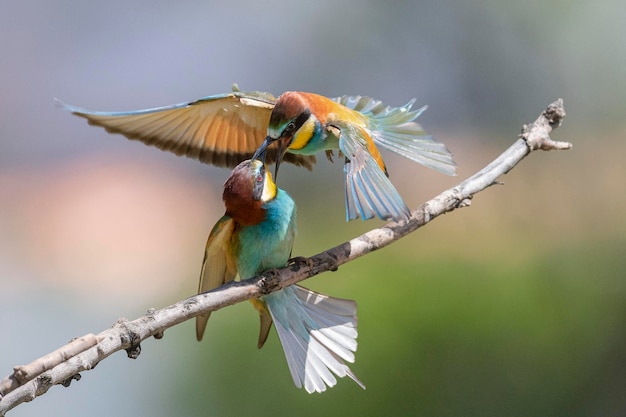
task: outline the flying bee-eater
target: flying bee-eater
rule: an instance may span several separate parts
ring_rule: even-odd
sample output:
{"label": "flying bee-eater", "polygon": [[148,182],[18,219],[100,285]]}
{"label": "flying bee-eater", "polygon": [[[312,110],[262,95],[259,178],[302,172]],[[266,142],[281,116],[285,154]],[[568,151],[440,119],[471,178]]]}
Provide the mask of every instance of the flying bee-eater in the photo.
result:
{"label": "flying bee-eater", "polygon": [[[255,276],[267,269],[285,266],[290,258],[296,229],[296,205],[286,192],[277,188],[263,162],[258,160],[247,160],[238,165],[224,185],[223,198],[226,209],[225,215],[216,223],[208,238],[200,278],[199,293],[209,291],[236,278],[247,279]],[[307,392],[322,392],[336,384],[336,377],[348,376],[364,388],[345,362],[354,362],[354,353],[357,347],[357,326],[356,305],[355,301],[336,298],[314,292],[298,285],[293,285],[251,301],[259,313],[261,326],[257,347],[262,347],[274,322],[295,385],[300,389],[303,385]],[[198,316],[196,326],[197,339],[202,340],[209,315]]]}
{"label": "flying bee-eater", "polygon": [[402,107],[392,108],[373,98],[357,96],[347,96],[331,99],[316,94],[303,92],[285,92],[276,99],[270,93],[254,92],[241,92],[235,84],[231,93],[210,96],[193,101],[169,106],[129,112],[109,112],[91,111],[60,103],[69,111],[88,120],[90,124],[103,127],[109,132],[118,133],[135,140],[212,164],[231,167],[257,152],[257,156],[263,154],[271,143],[277,142],[277,146],[267,149],[267,162],[276,162],[276,175],[281,160],[311,169],[316,160],[314,155],[323,150],[332,162],[332,152],[336,150],[345,158],[344,181],[347,220],[358,218],[367,219],[376,216],[382,219],[404,220],[408,218],[410,211],[388,177],[387,169],[379,151],[379,146],[446,174],[455,175],[455,163],[446,146],[429,136],[415,120],[427,107],[411,110],[414,99]]}

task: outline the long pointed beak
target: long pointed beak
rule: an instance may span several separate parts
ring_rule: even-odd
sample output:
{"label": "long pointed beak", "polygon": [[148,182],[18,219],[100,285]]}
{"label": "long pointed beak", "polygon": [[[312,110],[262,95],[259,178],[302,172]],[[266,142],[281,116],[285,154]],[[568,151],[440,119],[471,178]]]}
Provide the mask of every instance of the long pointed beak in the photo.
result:
{"label": "long pointed beak", "polygon": [[277,177],[280,164],[288,148],[288,140],[282,138],[278,140],[277,141],[277,150],[275,166],[274,181]]}
{"label": "long pointed beak", "polygon": [[252,158],[252,160],[260,160],[264,163],[266,158],[267,149],[274,141],[274,139],[269,136],[267,136],[263,142],[255,152]]}
{"label": "long pointed beak", "polygon": [[283,157],[287,150],[288,146],[287,144],[288,142],[285,138],[275,139],[270,136],[267,136],[264,141],[255,152],[252,158],[252,160],[258,159],[265,162],[267,150],[269,146],[276,142],[277,142],[277,148],[275,166],[274,180],[276,180],[278,174],[278,170]]}

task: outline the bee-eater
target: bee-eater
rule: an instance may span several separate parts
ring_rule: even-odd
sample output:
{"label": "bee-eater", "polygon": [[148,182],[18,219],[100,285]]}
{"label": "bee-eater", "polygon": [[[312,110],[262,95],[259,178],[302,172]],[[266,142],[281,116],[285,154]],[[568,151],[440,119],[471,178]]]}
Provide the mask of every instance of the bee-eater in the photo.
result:
{"label": "bee-eater", "polygon": [[[199,293],[206,292],[234,279],[238,274],[241,279],[251,278],[267,269],[285,266],[290,257],[296,230],[296,208],[294,202],[286,192],[277,188],[263,162],[256,160],[247,160],[238,165],[224,185],[223,198],[226,209],[225,215],[214,226],[208,239],[199,284]],[[340,377],[348,376],[364,388],[362,384],[343,361],[354,362],[354,353],[357,347],[357,328],[356,303],[351,300],[340,299],[317,293],[300,286],[294,285],[251,301],[260,314],[261,328],[257,347],[262,348],[274,321],[294,383],[299,388],[304,386],[307,392],[322,392],[336,384],[335,374]],[[197,317],[196,330],[198,340],[202,340],[209,314]]]}
{"label": "bee-eater", "polygon": [[108,132],[117,133],[169,151],[220,166],[233,166],[252,155],[258,149],[260,155],[273,141],[278,143],[276,149],[270,148],[267,154],[268,162],[276,161],[276,175],[281,159],[311,169],[317,152],[324,151],[332,162],[332,152],[337,149],[345,159],[344,180],[347,220],[358,218],[366,219],[376,216],[385,219],[403,220],[411,213],[388,177],[387,169],[378,149],[380,146],[448,175],[455,174],[455,164],[450,153],[443,144],[434,140],[414,121],[427,107],[411,111],[414,99],[402,107],[392,108],[375,99],[358,96],[347,96],[331,99],[316,94],[303,92],[285,92],[276,99],[269,93],[239,91],[235,84],[231,93],[210,96],[193,101],[164,107],[128,112],[106,112],[90,111],[62,104],[69,111],[88,120],[90,124],[104,127]]}

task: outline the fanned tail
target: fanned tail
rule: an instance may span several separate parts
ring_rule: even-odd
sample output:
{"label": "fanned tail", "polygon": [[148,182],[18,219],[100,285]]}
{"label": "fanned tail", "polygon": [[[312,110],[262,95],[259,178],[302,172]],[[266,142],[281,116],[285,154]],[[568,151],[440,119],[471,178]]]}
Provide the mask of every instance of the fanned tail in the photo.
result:
{"label": "fanned tail", "polygon": [[336,298],[315,292],[299,286],[294,285],[263,297],[273,319],[281,342],[294,383],[299,389],[303,386],[308,393],[325,391],[327,387],[333,387],[337,381],[335,377],[349,377],[365,390],[365,387],[344,362],[354,363],[354,353],[357,348],[357,328],[356,305],[355,301]]}
{"label": "fanned tail", "polygon": [[357,111],[367,116],[371,136],[375,143],[380,146],[428,167],[448,175],[456,175],[456,165],[451,154],[444,144],[433,139],[415,120],[428,106],[411,111],[415,99],[410,100],[405,106],[394,108],[386,105],[380,101],[368,97],[354,96],[343,96],[334,100],[345,106]]}

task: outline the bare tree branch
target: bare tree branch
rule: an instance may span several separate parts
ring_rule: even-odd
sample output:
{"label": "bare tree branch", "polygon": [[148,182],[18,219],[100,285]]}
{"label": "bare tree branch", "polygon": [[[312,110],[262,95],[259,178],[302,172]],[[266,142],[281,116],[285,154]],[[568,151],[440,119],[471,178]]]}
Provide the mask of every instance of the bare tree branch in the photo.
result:
{"label": "bare tree branch", "polygon": [[211,292],[193,296],[159,310],[150,309],[144,316],[132,321],[122,319],[110,328],[96,335],[90,334],[77,339],[28,365],[15,367],[13,373],[0,382],[0,416],[21,403],[30,401],[46,392],[52,385],[61,384],[67,387],[74,380],[80,379],[80,372],[92,369],[101,361],[117,351],[125,350],[130,358],[136,358],[141,351],[140,342],[150,337],[161,338],[166,329],[204,313],[211,312],[236,303],[267,294],[326,271],[336,271],[341,265],[386,246],[421,227],[440,215],[470,205],[473,195],[496,183],[499,177],[508,172],[533,150],[563,150],[572,148],[571,143],[554,141],[549,137],[552,130],[559,126],[565,115],[563,101],[559,99],[548,106],[534,123],[524,126],[519,139],[496,159],[480,171],[456,186],[443,192],[413,211],[409,221],[400,223],[391,222],[310,258],[297,258],[284,268],[268,271],[254,278],[238,282],[231,282]]}

